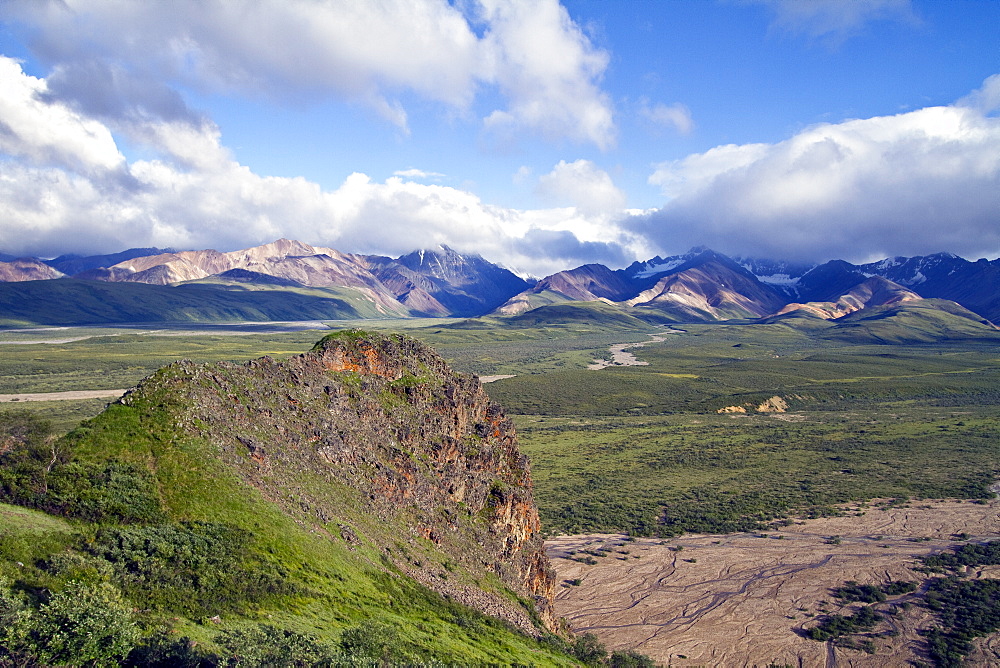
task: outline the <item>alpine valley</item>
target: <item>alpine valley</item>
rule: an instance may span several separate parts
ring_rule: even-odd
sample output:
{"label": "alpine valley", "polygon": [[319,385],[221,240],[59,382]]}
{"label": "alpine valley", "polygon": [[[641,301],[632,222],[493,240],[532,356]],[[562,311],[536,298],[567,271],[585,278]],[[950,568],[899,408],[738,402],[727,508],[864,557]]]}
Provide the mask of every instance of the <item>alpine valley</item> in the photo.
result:
{"label": "alpine valley", "polygon": [[724,255],[705,248],[613,269],[593,263],[534,280],[447,246],[394,258],[355,254],[284,240],[233,252],[136,249],[99,257],[0,258],[0,576],[0,665],[265,666],[395,665],[682,666],[911,666],[1000,665],[1000,328],[1000,260],[969,261],[946,253],[858,265],[836,260],[815,266]]}

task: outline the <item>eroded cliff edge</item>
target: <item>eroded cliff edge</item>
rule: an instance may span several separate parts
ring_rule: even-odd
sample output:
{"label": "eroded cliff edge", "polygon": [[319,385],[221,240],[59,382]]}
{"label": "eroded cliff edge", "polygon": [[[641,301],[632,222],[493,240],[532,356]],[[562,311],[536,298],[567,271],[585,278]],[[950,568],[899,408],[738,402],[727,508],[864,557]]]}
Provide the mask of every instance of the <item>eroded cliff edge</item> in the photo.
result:
{"label": "eroded cliff edge", "polygon": [[351,330],[326,336],[309,352],[281,362],[267,357],[241,364],[180,362],[159,371],[120,399],[123,404],[168,405],[176,431],[211,443],[224,463],[260,493],[311,530],[362,548],[379,550],[384,567],[395,568],[444,595],[529,631],[557,628],[552,611],[555,578],[543,549],[528,460],[518,449],[514,426],[499,406],[491,402],[476,377],[453,372],[439,355],[414,339]]}

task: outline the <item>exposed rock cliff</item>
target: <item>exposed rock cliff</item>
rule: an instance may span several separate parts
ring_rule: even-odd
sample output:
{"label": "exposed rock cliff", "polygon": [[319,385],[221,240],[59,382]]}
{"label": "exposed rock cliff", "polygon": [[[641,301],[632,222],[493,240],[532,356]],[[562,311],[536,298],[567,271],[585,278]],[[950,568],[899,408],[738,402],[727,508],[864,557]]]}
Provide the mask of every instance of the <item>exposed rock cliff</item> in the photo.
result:
{"label": "exposed rock cliff", "polygon": [[[551,608],[555,579],[543,550],[528,461],[518,448],[514,426],[497,405],[490,402],[477,377],[454,373],[436,353],[413,339],[352,331],[327,336],[309,352],[282,362],[265,357],[241,365],[177,363],[148,379],[121,399],[127,405],[141,399],[169,406],[178,431],[212,442],[225,463],[301,523],[340,540],[377,546],[398,568],[444,595],[530,630],[532,611],[551,629],[556,627]],[[438,562],[413,556],[420,552],[444,555]]]}

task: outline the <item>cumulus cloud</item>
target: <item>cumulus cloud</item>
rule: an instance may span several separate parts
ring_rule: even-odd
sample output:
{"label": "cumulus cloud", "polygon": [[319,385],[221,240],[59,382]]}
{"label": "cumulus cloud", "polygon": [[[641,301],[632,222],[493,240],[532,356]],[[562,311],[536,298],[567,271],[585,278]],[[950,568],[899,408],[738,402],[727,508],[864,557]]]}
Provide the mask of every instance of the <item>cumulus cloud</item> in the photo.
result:
{"label": "cumulus cloud", "polygon": [[0,18],[29,27],[34,52],[56,67],[52,90],[94,116],[133,115],[136,109],[167,120],[197,122],[173,88],[155,81],[213,92],[302,102],[334,96],[364,104],[406,132],[409,121],[403,97],[411,93],[464,115],[470,112],[480,90],[499,91],[507,105],[486,112],[485,127],[498,132],[533,132],[550,138],[589,142],[604,148],[613,144],[615,131],[610,103],[598,84],[609,59],[606,53],[594,47],[556,0],[483,0],[450,4],[447,0],[393,0],[362,2],[299,0],[132,2],[128,0],[10,0],[0,5]]}
{"label": "cumulus cloud", "polygon": [[[411,180],[434,176],[419,170],[406,170],[380,184],[361,172],[351,175],[332,191],[306,179],[262,176],[239,164],[220,142],[219,129],[209,123],[191,124],[185,117],[171,122],[132,120],[133,133],[154,148],[158,158],[125,162],[106,126],[45,95],[46,82],[24,74],[15,60],[0,57],[0,81],[9,94],[0,98],[0,146],[12,159],[0,161],[0,248],[11,253],[51,256],[66,252],[100,253],[138,246],[231,250],[287,237],[353,252],[398,255],[446,243],[459,251],[474,252],[527,273],[542,275],[599,258],[610,262],[631,255],[625,248],[634,238],[607,225],[604,217],[590,216],[576,209],[557,208],[526,211],[490,206],[468,191]],[[601,171],[584,162],[563,166],[569,173],[577,166],[583,177],[600,179]]]}
{"label": "cumulus cloud", "polygon": [[125,162],[109,130],[99,122],[82,116],[66,105],[47,101],[45,97],[48,89],[45,81],[24,75],[19,64],[12,59],[0,57],[0,87],[5,92],[0,97],[0,152],[36,165],[55,165],[65,169],[84,172],[115,169]]}
{"label": "cumulus cloud", "polygon": [[602,149],[611,147],[615,141],[615,128],[609,97],[599,88],[598,82],[609,61],[608,53],[594,48],[557,0],[481,0],[482,18],[489,27],[484,40],[487,47],[488,78],[495,81],[510,103],[509,108],[495,110],[485,120],[486,127],[500,133],[516,132],[524,128],[535,129],[550,137],[592,142]]}
{"label": "cumulus cloud", "polygon": [[780,143],[723,146],[658,166],[649,181],[662,187],[669,200],[660,210],[632,218],[627,225],[668,250],[705,243],[723,252],[809,260],[837,258],[864,259],[874,254],[922,254],[947,250],[970,257],[995,256],[1000,252],[1000,120],[964,103],[990,96],[995,80],[992,76],[982,89],[959,105],[927,108],[904,114],[813,126]]}
{"label": "cumulus cloud", "polygon": [[913,24],[919,22],[910,0],[744,0],[749,3],[766,5],[775,13],[774,26],[787,31],[806,34],[811,37],[839,42],[857,32],[866,24],[873,21],[887,20]]}
{"label": "cumulus cloud", "polygon": [[613,216],[619,214],[626,202],[625,194],[615,186],[610,176],[590,161],[581,159],[571,163],[560,161],[551,172],[540,177],[538,181],[537,192],[545,199],[558,205],[573,206],[590,216],[609,215]]}
{"label": "cumulus cloud", "polygon": [[660,126],[672,128],[682,135],[689,135],[693,132],[694,124],[690,111],[685,105],[678,103],[669,106],[661,103],[651,106],[645,101],[640,108],[639,115]]}
{"label": "cumulus cloud", "polygon": [[985,114],[991,114],[1000,111],[1000,74],[994,74],[985,80],[983,86],[959,100],[956,104],[958,106],[967,107]]}

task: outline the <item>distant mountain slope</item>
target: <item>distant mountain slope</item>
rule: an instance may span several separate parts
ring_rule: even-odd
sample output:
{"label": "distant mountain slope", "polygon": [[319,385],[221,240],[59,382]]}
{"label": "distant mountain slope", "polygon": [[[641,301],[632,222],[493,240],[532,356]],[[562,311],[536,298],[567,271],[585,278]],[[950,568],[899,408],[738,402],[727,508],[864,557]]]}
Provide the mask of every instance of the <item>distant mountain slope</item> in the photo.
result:
{"label": "distant mountain slope", "polygon": [[366,260],[378,279],[393,290],[399,300],[413,310],[432,315],[472,316],[490,312],[501,305],[512,296],[528,288],[532,285],[508,270],[491,263],[476,254],[463,255],[446,246],[442,246],[437,250],[421,250],[393,259],[370,255]]}
{"label": "distant mountain slope", "polygon": [[[817,265],[743,257],[733,258],[700,246],[675,256],[653,258],[618,270],[594,263],[558,272],[537,281],[528,281],[476,254],[461,254],[446,246],[416,251],[396,258],[352,254],[283,238],[265,245],[223,253],[214,250],[144,253],[161,249],[134,249],[116,254],[86,258],[61,257],[46,263],[28,258],[0,264],[0,282],[47,280],[61,276],[51,266],[67,268],[90,267],[72,277],[111,283],[143,283],[168,287],[192,282],[274,289],[325,288],[357,296],[369,303],[357,311],[435,317],[474,317],[488,314],[515,315],[548,305],[572,302],[601,302],[655,313],[661,321],[712,321],[766,317],[806,309],[824,318],[838,318],[854,311],[921,297],[952,300],[988,319],[1000,321],[1000,260],[971,262],[947,253],[911,258],[896,257],[858,266],[839,259]],[[94,267],[95,262],[124,259],[110,266]]]}
{"label": "distant mountain slope", "polygon": [[0,282],[17,282],[55,279],[64,276],[61,272],[34,258],[19,258],[6,262],[0,262]]}
{"label": "distant mountain slope", "polygon": [[727,257],[711,250],[698,248],[685,255],[654,259],[644,263],[635,263],[623,270],[613,271],[599,264],[586,265],[544,278],[534,287],[509,300],[497,313],[510,315],[561,301],[602,301],[618,303],[624,307],[640,307],[661,312],[664,316],[678,321],[757,317],[772,313],[783,306],[787,301],[779,291],[758,281],[750,272]]}
{"label": "distant mountain slope", "polygon": [[659,309],[669,313],[674,313],[685,319],[707,319],[756,318],[772,313],[785,303],[783,296],[772,288],[763,284],[745,269],[726,256],[707,250],[692,258],[658,280],[655,285],[626,301],[627,305]]}
{"label": "distant mountain slope", "polygon": [[66,275],[76,275],[88,270],[104,267],[109,267],[121,262],[135,258],[162,254],[173,253],[173,249],[162,249],[152,247],[148,248],[135,248],[112,254],[88,256],[72,255],[63,255],[50,260],[45,260],[45,263]]}
{"label": "distant mountain slope", "polygon": [[569,270],[556,273],[541,280],[534,286],[510,299],[499,310],[499,314],[514,315],[550,303],[561,301],[624,301],[632,292],[632,283],[622,271],[614,271],[600,264],[588,264]]}
{"label": "distant mountain slope", "polygon": [[918,294],[880,276],[873,276],[856,285],[850,289],[830,300],[787,304],[777,314],[782,314],[800,310],[807,311],[824,319],[836,319],[857,311],[878,306],[887,306],[922,299]]}
{"label": "distant mountain slope", "polygon": [[930,343],[943,340],[993,338],[1000,342],[1000,331],[991,322],[950,300],[922,299],[883,306],[872,307],[857,311],[835,321],[835,326],[821,331],[818,336],[860,343],[897,344],[902,343]]}
{"label": "distant mountain slope", "polygon": [[898,257],[862,265],[855,265],[839,260],[829,262],[814,268],[801,277],[796,285],[800,301],[829,301],[831,296],[839,293],[871,276],[880,276],[911,290],[922,297],[952,300],[991,320],[1000,320],[1000,259],[991,261],[983,259],[973,262],[948,253],[938,253],[933,255],[908,258]]}
{"label": "distant mountain slope", "polygon": [[116,323],[195,322],[300,320],[384,317],[405,317],[410,313],[403,305],[395,303],[395,310],[381,309],[360,292],[339,288],[317,289],[291,289],[278,286],[262,286],[258,289],[226,284],[194,283],[177,286],[148,285],[139,283],[110,283],[72,279],[0,283],[0,326],[51,325],[74,325]]}
{"label": "distant mountain slope", "polygon": [[[508,270],[493,264],[476,255],[462,255],[449,248],[411,253],[396,260],[387,257],[357,255],[286,239],[280,239],[269,244],[225,253],[213,250],[166,252],[154,248],[155,254],[143,254],[143,248],[117,254],[84,258],[62,257],[50,262],[72,269],[81,268],[74,278],[113,283],[141,283],[166,286],[218,277],[223,282],[278,286],[346,289],[363,295],[384,315],[401,313],[437,316],[473,316],[488,312],[531,285]],[[29,274],[23,270],[16,280],[54,278],[59,274]],[[13,270],[7,280],[15,280]],[[105,260],[114,264],[100,265]]]}
{"label": "distant mountain slope", "polygon": [[992,320],[1000,320],[1000,259],[989,261],[981,259],[973,263],[949,253],[940,253],[930,256],[911,258],[895,258],[891,261],[860,266],[863,271],[871,271],[908,287],[924,297],[948,299],[958,302],[967,308]]}

